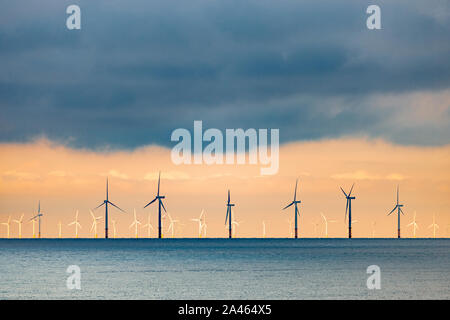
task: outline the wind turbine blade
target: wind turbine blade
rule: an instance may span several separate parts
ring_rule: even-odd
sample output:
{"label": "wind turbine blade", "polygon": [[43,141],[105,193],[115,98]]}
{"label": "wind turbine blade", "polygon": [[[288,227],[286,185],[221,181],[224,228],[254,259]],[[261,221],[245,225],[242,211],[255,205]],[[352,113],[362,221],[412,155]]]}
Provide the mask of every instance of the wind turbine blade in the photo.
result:
{"label": "wind turbine blade", "polygon": [[94,210],[95,210],[104,205],[105,203],[104,202],[102,203],[93,209]]}
{"label": "wind turbine blade", "polygon": [[404,216],[404,213],[402,209],[400,207],[400,211]]}
{"label": "wind turbine blade", "polygon": [[230,203],[230,190],[228,190],[228,203]]}
{"label": "wind turbine blade", "polygon": [[76,221],[69,223],[68,226],[70,226],[76,223],[74,222]]}
{"label": "wind turbine blade", "polygon": [[291,202],[291,203],[282,209],[283,210],[284,210],[288,208],[294,204],[294,202]]}
{"label": "wind turbine blade", "polygon": [[156,196],[153,200],[143,207],[145,208],[153,203],[157,200]]}
{"label": "wind turbine blade", "polygon": [[124,213],[126,213],[126,212],[111,202],[109,201],[107,202],[110,204]]}
{"label": "wind turbine blade", "polygon": [[346,198],[348,197],[344,190],[343,191],[342,187],[340,187],[341,191],[342,191]]}

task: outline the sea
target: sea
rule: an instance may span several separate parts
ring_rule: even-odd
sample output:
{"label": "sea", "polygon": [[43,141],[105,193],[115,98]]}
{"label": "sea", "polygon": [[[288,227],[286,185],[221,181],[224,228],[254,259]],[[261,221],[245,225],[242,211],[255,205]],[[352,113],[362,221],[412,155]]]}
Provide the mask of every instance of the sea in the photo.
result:
{"label": "sea", "polygon": [[[0,239],[0,299],[208,299],[450,299],[450,239],[213,239]],[[76,288],[74,279],[79,280],[80,289]]]}

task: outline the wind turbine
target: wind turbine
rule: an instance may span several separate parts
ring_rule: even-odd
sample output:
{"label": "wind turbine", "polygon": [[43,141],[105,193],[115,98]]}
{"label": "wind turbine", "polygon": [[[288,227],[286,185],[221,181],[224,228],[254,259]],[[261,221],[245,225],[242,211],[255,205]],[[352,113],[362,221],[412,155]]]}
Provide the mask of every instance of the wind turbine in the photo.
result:
{"label": "wind turbine", "polygon": [[244,221],[239,221],[233,220],[232,223],[233,226],[234,224],[235,228],[233,229],[234,237],[236,237],[236,230],[238,226],[239,228],[240,224],[241,223]]}
{"label": "wind turbine", "polygon": [[11,216],[9,216],[7,222],[2,223],[3,226],[4,224],[7,228],[7,237],[9,240],[10,236],[10,224]]}
{"label": "wind turbine", "polygon": [[[29,220],[33,220],[38,219],[38,238],[41,238],[41,217],[44,215],[41,213],[40,206],[40,202],[39,200],[38,206],[38,210],[37,215],[36,215]],[[33,224],[33,238],[34,236],[34,222]]]}
{"label": "wind turbine", "polygon": [[342,188],[342,187],[340,188],[347,200],[346,204],[345,219],[347,218],[347,211],[348,213],[349,220],[348,229],[348,238],[352,238],[352,234],[351,230],[352,226],[351,205],[351,201],[355,199],[354,195],[352,198],[351,193],[353,189],[354,185],[355,184],[353,184],[348,195]]}
{"label": "wind turbine", "polygon": [[296,182],[294,194],[294,200],[289,204],[285,207],[282,209],[284,210],[288,208],[293,205],[294,205],[295,209],[295,238],[298,238],[298,221],[297,217],[300,217],[300,213],[297,205],[302,202],[301,201],[296,199],[296,195],[298,182],[298,178],[296,181]]}
{"label": "wind turbine", "polygon": [[264,219],[262,222],[262,237],[265,238],[266,236],[266,225]]}
{"label": "wind turbine", "polygon": [[413,237],[416,238],[416,229],[418,229],[419,228],[416,222],[416,212],[414,212],[414,217],[412,222],[407,225],[408,226],[413,226]]}
{"label": "wind turbine", "polygon": [[148,215],[148,219],[147,224],[143,225],[142,228],[147,228],[147,235],[150,239],[151,231],[151,230],[155,230],[154,229],[150,221],[150,212]]}
{"label": "wind turbine", "polygon": [[78,217],[79,212],[77,209],[76,214],[76,216],[74,221],[68,224],[68,226],[75,225],[75,238],[78,238],[78,226],[81,229],[82,228],[80,222],[79,224]]}
{"label": "wind turbine", "polygon": [[203,223],[201,224],[201,228],[203,232],[203,237],[206,238],[207,234],[207,228],[206,217],[206,213],[204,214]]}
{"label": "wind turbine", "polygon": [[91,209],[90,212],[90,213],[92,217],[93,221],[93,223],[91,227],[91,231],[95,230],[94,231],[95,238],[97,238],[97,224],[99,219],[100,221],[101,217],[102,216],[96,217],[95,217]]}
{"label": "wind turbine", "polygon": [[226,226],[227,220],[229,223],[229,237],[231,240],[232,236],[232,212],[231,208],[236,205],[231,203],[230,202],[230,190],[228,190],[228,198],[226,206],[227,206],[227,210],[225,224]]}
{"label": "wind turbine", "polygon": [[396,210],[397,210],[398,220],[398,238],[402,237],[401,236],[400,231],[400,213],[404,215],[403,211],[401,208],[404,206],[401,204],[399,204],[399,186],[397,186],[397,199],[396,206],[389,212],[388,216],[394,212]]}
{"label": "wind turbine", "polygon": [[62,233],[61,230],[61,221],[59,221],[58,224],[58,238],[61,238]]}
{"label": "wind turbine", "polygon": [[116,221],[114,220],[112,220],[113,228],[113,237],[115,240],[116,236]]}
{"label": "wind turbine", "polygon": [[145,204],[144,209],[148,206],[152,204],[153,202],[158,201],[158,238],[162,238],[162,224],[161,217],[162,219],[161,212],[161,207],[163,208],[166,213],[167,213],[166,209],[164,206],[162,199],[165,199],[165,196],[161,196],[160,193],[160,173],[159,171],[158,183],[158,187],[157,194],[153,200],[146,205]]}
{"label": "wind turbine", "polygon": [[13,220],[14,223],[15,221],[18,225],[19,229],[19,239],[23,238],[22,237],[22,226],[24,214],[22,214],[19,220]]}
{"label": "wind turbine", "polygon": [[190,220],[198,223],[198,237],[201,238],[202,232],[202,222],[204,211],[205,210],[202,210],[199,217],[197,218],[190,219]]}
{"label": "wind turbine", "polygon": [[175,224],[180,222],[178,221],[180,220],[176,220],[172,219],[172,218],[169,213],[167,215],[169,219],[170,223],[169,224],[168,231],[167,229],[168,232],[171,231],[171,236],[173,239],[174,235],[175,229]]}
{"label": "wind turbine", "polygon": [[375,236],[375,230],[376,222],[372,222],[371,227],[372,225],[372,238],[376,237]]}
{"label": "wind turbine", "polygon": [[290,237],[294,236],[293,235],[292,224],[292,220],[291,218],[286,220],[288,222],[289,226]]}
{"label": "wind turbine", "polygon": [[433,228],[433,237],[436,238],[436,228],[440,228],[439,227],[435,222],[435,216],[433,213],[433,223],[427,228]]}
{"label": "wind turbine", "polygon": [[325,215],[321,212],[321,216],[324,221],[325,225],[325,237],[328,238],[328,223],[332,223],[337,221],[333,220],[328,220]]}
{"label": "wind turbine", "polygon": [[108,177],[106,180],[106,200],[105,200],[99,205],[95,208],[94,209],[95,211],[98,207],[99,208],[104,205],[105,205],[105,238],[108,238],[108,204],[109,204],[116,208],[124,213],[126,213],[126,212],[111,202],[109,201],[108,190]]}
{"label": "wind turbine", "polygon": [[138,238],[138,226],[139,224],[140,226],[141,222],[137,220],[136,211],[134,208],[134,219],[132,223],[129,227],[129,228],[133,228],[131,227],[135,226],[135,237]]}

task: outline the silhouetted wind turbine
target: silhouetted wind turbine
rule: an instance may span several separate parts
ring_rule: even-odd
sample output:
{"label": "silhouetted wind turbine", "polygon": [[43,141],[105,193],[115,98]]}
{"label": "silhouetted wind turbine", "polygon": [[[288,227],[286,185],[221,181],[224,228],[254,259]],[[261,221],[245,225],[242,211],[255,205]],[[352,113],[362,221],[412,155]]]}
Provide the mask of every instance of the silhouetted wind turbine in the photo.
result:
{"label": "silhouetted wind turbine", "polygon": [[352,238],[352,230],[351,232],[352,226],[351,205],[351,200],[353,200],[356,198],[351,196],[352,189],[353,191],[354,184],[353,184],[348,195],[342,188],[342,187],[340,188],[347,200],[346,204],[345,219],[347,218],[347,211],[348,213],[349,220],[348,229],[348,238]]}
{"label": "silhouetted wind turbine", "polygon": [[226,206],[227,206],[227,210],[225,224],[226,226],[227,220],[229,223],[229,237],[231,240],[232,236],[232,212],[231,208],[236,205],[231,203],[230,202],[230,190],[228,190],[228,198]]}
{"label": "silhouetted wind turbine", "polygon": [[[39,200],[38,206],[38,210],[37,215],[31,218],[30,220],[33,220],[38,219],[38,238],[41,238],[41,217],[44,215],[41,213],[40,206],[40,202]],[[33,224],[33,231],[34,229],[34,222]],[[34,230],[33,233],[34,235]]]}
{"label": "silhouetted wind turbine", "polygon": [[295,209],[295,238],[298,238],[298,221],[297,217],[300,217],[300,213],[297,205],[302,202],[301,201],[296,199],[296,195],[298,182],[298,178],[296,181],[296,182],[294,194],[294,200],[289,204],[285,207],[282,209],[284,210],[288,208],[293,205],[294,205]]}
{"label": "silhouetted wind turbine", "polygon": [[133,228],[131,227],[135,226],[135,237],[138,238],[138,225],[142,224],[140,223],[142,222],[138,221],[136,213],[136,211],[134,208],[134,219],[132,223],[129,227],[129,228]]}
{"label": "silhouetted wind turbine", "polygon": [[75,225],[75,238],[78,238],[78,226],[81,230],[81,225],[78,220],[78,213],[79,215],[78,209],[76,212],[76,216],[74,221],[68,224],[68,226]]}
{"label": "silhouetted wind turbine", "polygon": [[328,238],[328,223],[332,223],[337,221],[333,220],[328,220],[322,212],[319,214],[321,214],[323,221],[324,219],[325,227],[325,237]]}
{"label": "silhouetted wind turbine", "polygon": [[433,228],[433,237],[436,238],[436,228],[440,228],[439,227],[435,222],[435,216],[433,213],[433,223],[427,228]]}
{"label": "silhouetted wind turbine", "polygon": [[18,225],[19,229],[19,239],[22,238],[22,225],[24,214],[22,214],[19,220],[13,220],[14,223],[15,221]]}
{"label": "silhouetted wind turbine", "polygon": [[399,204],[399,186],[397,186],[397,199],[396,206],[389,212],[388,216],[394,212],[396,210],[397,210],[398,220],[398,238],[402,237],[401,236],[400,229],[400,213],[404,215],[402,208],[404,206],[401,204]]}
{"label": "silhouetted wind turbine", "polygon": [[2,225],[5,225],[7,228],[7,237],[9,240],[10,236],[10,226],[11,216],[9,216],[7,222],[3,222]]}
{"label": "silhouetted wind turbine", "polygon": [[108,204],[109,204],[116,208],[124,213],[126,213],[126,212],[111,202],[109,201],[108,188],[108,177],[106,180],[106,200],[102,201],[104,202],[102,203],[95,208],[93,209],[95,210],[99,208],[104,205],[105,205],[105,238],[108,238]]}
{"label": "silhouetted wind turbine", "polygon": [[165,196],[161,196],[160,193],[160,173],[159,171],[158,184],[158,188],[156,197],[150,202],[146,205],[143,207],[145,208],[153,203],[153,202],[158,201],[158,238],[162,238],[162,222],[161,217],[162,219],[161,212],[161,207],[163,208],[166,213],[167,213],[166,209],[163,204],[162,199],[165,199]]}
{"label": "silhouetted wind turbine", "polygon": [[98,217],[95,216],[91,210],[90,209],[90,213],[92,217],[93,221],[93,223],[91,227],[91,231],[95,230],[94,231],[95,238],[97,238],[97,226],[98,220],[102,219],[101,218],[100,216]]}
{"label": "silhouetted wind turbine", "polygon": [[416,238],[416,229],[418,229],[419,228],[417,223],[416,222],[416,212],[414,212],[414,217],[412,222],[407,225],[408,226],[413,226],[413,237]]}

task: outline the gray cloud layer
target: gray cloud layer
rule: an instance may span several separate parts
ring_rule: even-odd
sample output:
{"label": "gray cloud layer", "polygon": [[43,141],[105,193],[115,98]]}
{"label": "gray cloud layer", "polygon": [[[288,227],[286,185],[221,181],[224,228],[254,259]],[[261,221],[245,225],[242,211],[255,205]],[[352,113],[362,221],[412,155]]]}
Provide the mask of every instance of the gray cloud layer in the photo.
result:
{"label": "gray cloud layer", "polygon": [[[177,127],[191,128],[194,120],[204,120],[204,127],[231,128],[280,128],[280,137],[283,142],[345,136],[381,137],[402,144],[437,145],[450,143],[450,112],[448,91],[450,84],[450,9],[447,1],[376,1],[382,10],[382,30],[372,31],[366,29],[366,8],[371,3],[363,1],[280,1],[256,0],[130,1],[107,0],[101,1],[30,1],[27,6],[17,0],[0,4],[0,141],[25,141],[41,135],[79,147],[93,148],[107,146],[122,148],[131,148],[150,143],[170,145],[170,132]],[[82,12],[82,31],[68,31],[65,27],[65,8],[72,3],[80,4]],[[424,108],[433,116],[421,124],[419,111]],[[420,93],[432,98],[413,106],[415,97],[420,98]],[[444,100],[444,107],[438,108],[427,102]],[[411,108],[419,118],[411,118]]]}

